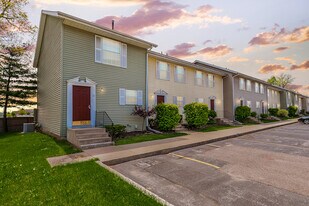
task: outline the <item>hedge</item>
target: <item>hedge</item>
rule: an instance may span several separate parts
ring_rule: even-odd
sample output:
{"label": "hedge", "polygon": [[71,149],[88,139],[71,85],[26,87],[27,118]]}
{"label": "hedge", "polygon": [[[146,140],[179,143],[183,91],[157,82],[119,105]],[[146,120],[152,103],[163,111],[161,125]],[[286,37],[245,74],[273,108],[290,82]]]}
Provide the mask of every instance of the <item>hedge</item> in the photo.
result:
{"label": "hedge", "polygon": [[167,104],[161,103],[163,104],[160,104],[155,107],[156,115],[156,124],[159,130],[164,131],[169,131],[174,129],[178,124],[181,118],[180,114],[179,113],[178,106],[174,104]]}
{"label": "hedge", "polygon": [[246,106],[238,106],[235,111],[235,117],[237,121],[243,122],[251,115],[251,111],[250,107]]}
{"label": "hedge", "polygon": [[207,104],[194,102],[184,106],[184,112],[186,120],[187,123],[189,128],[199,128],[206,125],[208,121],[208,108]]}

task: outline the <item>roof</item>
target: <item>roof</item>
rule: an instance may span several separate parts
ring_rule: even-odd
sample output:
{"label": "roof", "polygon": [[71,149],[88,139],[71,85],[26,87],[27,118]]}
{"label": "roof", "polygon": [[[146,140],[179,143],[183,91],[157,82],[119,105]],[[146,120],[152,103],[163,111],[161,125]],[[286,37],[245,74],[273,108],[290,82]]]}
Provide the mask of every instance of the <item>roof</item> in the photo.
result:
{"label": "roof", "polygon": [[213,68],[218,69],[222,71],[234,74],[237,74],[237,72],[223,67],[218,66],[213,64],[207,63],[203,61],[197,60],[196,59],[193,63],[197,65],[200,64],[206,66],[212,67]]}
{"label": "roof", "polygon": [[191,62],[187,61],[174,57],[168,55],[153,51],[148,51],[148,54],[151,56],[158,58],[158,59],[168,61],[177,64],[181,66],[186,66],[191,68],[195,68],[195,69],[212,73],[222,76],[228,75],[227,74],[227,72],[222,70],[218,70],[215,66],[207,66],[209,67],[200,66]]}
{"label": "roof", "polygon": [[46,16],[51,16],[57,18],[62,19],[64,24],[78,28],[84,30],[111,38],[119,41],[137,46],[146,49],[150,49],[157,46],[156,44],[140,39],[118,31],[113,30],[106,27],[101,26],[94,23],[74,16],[58,11],[51,11],[43,10],[42,9],[37,42],[33,66],[37,67],[42,42],[43,38],[46,20]]}

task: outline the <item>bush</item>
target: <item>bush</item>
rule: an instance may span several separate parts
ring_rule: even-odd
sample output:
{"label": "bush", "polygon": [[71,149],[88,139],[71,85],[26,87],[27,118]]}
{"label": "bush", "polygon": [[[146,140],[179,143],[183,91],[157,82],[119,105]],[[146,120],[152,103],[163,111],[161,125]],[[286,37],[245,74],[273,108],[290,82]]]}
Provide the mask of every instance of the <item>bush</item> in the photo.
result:
{"label": "bush", "polygon": [[178,124],[181,118],[181,117],[178,110],[178,106],[173,104],[167,104],[161,103],[163,104],[160,104],[155,107],[156,115],[156,123],[159,130],[164,131],[169,131],[175,128]]}
{"label": "bush", "polygon": [[260,114],[261,119],[266,119],[268,116],[268,114]]}
{"label": "bush", "polygon": [[271,116],[276,116],[279,114],[277,114],[279,110],[278,108],[269,108],[268,111]]}
{"label": "bush", "polygon": [[287,110],[288,110],[288,116],[291,117],[295,117],[296,115],[296,111],[297,113],[298,107],[296,106],[289,106]]}
{"label": "bush", "polygon": [[189,128],[199,128],[206,125],[208,121],[208,108],[207,104],[194,102],[184,106],[184,112],[187,123]]}
{"label": "bush", "polygon": [[251,111],[250,107],[246,106],[238,106],[235,111],[235,116],[237,121],[243,122],[250,116],[251,112]]}
{"label": "bush", "polygon": [[209,110],[208,113],[208,117],[212,119],[216,118],[217,116],[217,115],[216,111],[212,110]]}
{"label": "bush", "polygon": [[113,125],[105,126],[106,130],[108,133],[110,137],[112,137],[113,140],[121,138],[123,138],[126,132],[126,126],[118,124]]}
{"label": "bush", "polygon": [[288,112],[286,109],[280,109],[278,112],[278,117],[283,118],[287,118],[289,113]]}
{"label": "bush", "polygon": [[257,117],[257,113],[255,112],[251,112],[250,116],[253,117]]}

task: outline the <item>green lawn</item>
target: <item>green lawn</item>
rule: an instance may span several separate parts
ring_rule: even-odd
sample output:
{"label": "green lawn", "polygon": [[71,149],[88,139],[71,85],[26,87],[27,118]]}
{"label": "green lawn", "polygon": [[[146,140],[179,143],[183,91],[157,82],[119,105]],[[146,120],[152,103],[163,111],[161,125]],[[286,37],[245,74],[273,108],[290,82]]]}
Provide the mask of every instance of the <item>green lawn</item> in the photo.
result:
{"label": "green lawn", "polygon": [[133,136],[120,139],[116,140],[115,143],[117,145],[131,144],[136,143],[148,141],[163,139],[177,137],[186,135],[188,134],[182,133],[166,133],[164,134],[146,134]]}
{"label": "green lawn", "polygon": [[278,122],[280,120],[273,120],[265,119],[261,119],[262,122],[265,123]]}
{"label": "green lawn", "polygon": [[48,136],[38,133],[21,134],[13,133],[7,134],[0,134],[0,205],[159,205],[156,201],[141,192],[92,161],[51,168],[46,160],[47,157],[72,153],[78,151],[64,142],[55,141]]}
{"label": "green lawn", "polygon": [[231,126],[215,125],[210,125],[212,126],[208,126],[202,129],[199,129],[198,132],[209,132],[222,130],[235,128],[240,126]]}

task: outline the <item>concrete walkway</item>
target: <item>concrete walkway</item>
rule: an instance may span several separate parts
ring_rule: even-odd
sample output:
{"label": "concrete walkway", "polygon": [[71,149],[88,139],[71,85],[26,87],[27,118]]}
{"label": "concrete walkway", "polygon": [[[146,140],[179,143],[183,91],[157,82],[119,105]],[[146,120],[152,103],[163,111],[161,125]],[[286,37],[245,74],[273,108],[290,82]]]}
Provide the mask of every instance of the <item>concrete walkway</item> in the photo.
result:
{"label": "concrete walkway", "polygon": [[219,131],[209,132],[191,132],[188,135],[179,137],[165,139],[125,145],[117,146],[111,146],[99,148],[85,150],[80,153],[67,155],[56,157],[47,158],[47,160],[52,167],[54,166],[85,161],[92,159],[97,159],[107,165],[112,165],[121,163],[137,159],[156,155],[169,153],[178,150],[196,146],[205,144],[226,139],[232,138],[250,133],[264,130],[285,125],[292,124],[298,121],[294,119],[281,122],[263,124],[239,127]]}

